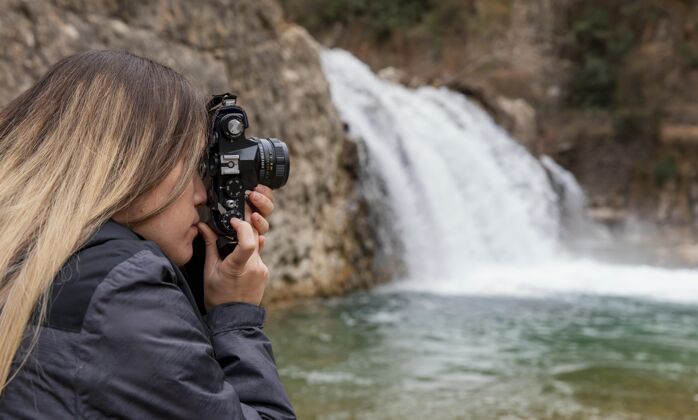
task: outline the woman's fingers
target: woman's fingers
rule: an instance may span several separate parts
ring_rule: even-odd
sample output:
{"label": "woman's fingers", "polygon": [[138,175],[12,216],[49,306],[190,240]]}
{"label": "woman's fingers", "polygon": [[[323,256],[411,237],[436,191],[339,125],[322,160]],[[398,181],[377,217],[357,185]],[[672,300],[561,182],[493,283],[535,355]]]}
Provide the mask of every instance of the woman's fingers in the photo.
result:
{"label": "woman's fingers", "polygon": [[205,242],[205,250],[206,254],[205,261],[205,269],[208,273],[212,265],[215,265],[220,259],[216,243],[218,237],[216,234],[206,223],[200,222],[197,226]]}
{"label": "woman's fingers", "polygon": [[269,224],[265,218],[258,212],[254,211],[250,205],[246,201],[245,206],[245,221],[249,223],[261,234],[266,234],[269,229]]}
{"label": "woman's fingers", "polygon": [[[249,191],[248,199],[245,204],[246,215],[245,220],[253,226],[261,236],[268,232],[270,227],[266,218],[270,216],[274,209],[272,189],[262,184],[258,184],[253,191]],[[253,207],[257,211],[253,212]]]}
{"label": "woman's fingers", "polygon": [[265,218],[261,214],[254,212],[251,217],[252,219],[252,224],[259,234],[262,235],[266,234],[269,230],[269,224]]}
{"label": "woman's fingers", "polygon": [[259,239],[257,234],[250,224],[234,217],[230,222],[232,226],[236,231],[238,243],[234,251],[228,256],[224,262],[225,263],[229,261],[233,264],[239,267],[243,267],[247,261],[258,248]]}
{"label": "woman's fingers", "polygon": [[253,211],[251,207],[248,203],[249,202],[245,201],[244,208],[245,210],[244,215],[244,220],[249,223],[252,224],[252,215]]}
{"label": "woman's fingers", "polygon": [[[233,264],[239,266],[243,266],[256,250],[260,251],[264,247],[265,241],[264,237],[257,233],[260,228],[253,229],[249,223],[233,218],[230,222],[237,234],[238,244],[235,249],[226,260],[230,259]],[[206,256],[205,262],[207,271],[221,259],[217,248],[217,242],[218,236],[209,226],[201,221],[197,226],[205,242]],[[253,219],[261,220],[266,224],[265,220],[255,213]],[[268,231],[268,223],[266,228]]]}
{"label": "woman's fingers", "polygon": [[274,208],[272,190],[269,188],[260,184],[249,195],[249,199],[252,204],[261,215],[266,218],[270,216]]}
{"label": "woman's fingers", "polygon": [[271,200],[273,201],[273,190],[267,186],[262,184],[258,184],[254,189],[256,191],[266,196]]}

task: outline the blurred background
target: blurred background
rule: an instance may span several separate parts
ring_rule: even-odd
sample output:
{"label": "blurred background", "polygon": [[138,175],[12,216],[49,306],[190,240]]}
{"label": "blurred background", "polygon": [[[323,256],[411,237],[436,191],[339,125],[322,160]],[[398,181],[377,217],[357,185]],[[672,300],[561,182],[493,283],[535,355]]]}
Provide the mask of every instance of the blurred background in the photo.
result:
{"label": "blurred background", "polygon": [[273,274],[265,300],[270,309],[266,329],[273,341],[280,371],[300,418],[341,419],[695,418],[698,413],[698,271],[698,95],[698,4],[687,0],[198,0],[0,0],[0,106],[8,103],[62,57],[89,49],[122,49],[154,59],[182,72],[204,93],[236,92],[251,119],[248,135],[280,137],[288,143],[293,164],[287,186],[275,192],[277,204],[264,257]]}

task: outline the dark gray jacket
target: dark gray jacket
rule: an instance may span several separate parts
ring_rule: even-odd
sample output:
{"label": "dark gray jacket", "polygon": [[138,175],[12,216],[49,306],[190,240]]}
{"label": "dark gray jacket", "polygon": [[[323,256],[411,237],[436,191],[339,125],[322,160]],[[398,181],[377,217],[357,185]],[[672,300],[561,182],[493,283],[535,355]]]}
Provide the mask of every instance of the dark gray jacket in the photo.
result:
{"label": "dark gray jacket", "polygon": [[[270,343],[261,330],[265,314],[264,309],[254,305],[238,303],[217,306],[205,316],[200,315],[184,277],[155,243],[145,240],[123,225],[109,220],[97,233],[65,266],[53,284],[47,320],[41,330],[38,342],[26,364],[0,397],[0,419],[115,418],[146,419],[293,419],[295,415],[277,373]],[[26,348],[26,339],[20,353]]]}

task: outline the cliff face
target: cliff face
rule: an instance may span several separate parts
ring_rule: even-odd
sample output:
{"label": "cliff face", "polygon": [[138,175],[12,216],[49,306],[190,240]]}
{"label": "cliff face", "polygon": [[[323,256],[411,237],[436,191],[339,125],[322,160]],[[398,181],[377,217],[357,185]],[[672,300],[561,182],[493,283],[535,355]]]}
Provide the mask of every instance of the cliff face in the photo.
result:
{"label": "cliff face", "polygon": [[117,0],[52,0],[21,1],[7,0],[0,7],[0,107],[28,87],[56,61],[70,54],[91,49],[122,49],[156,60],[183,73],[204,92],[217,93],[228,91],[237,93],[251,120],[248,135],[282,138],[289,144],[292,164],[289,181],[285,187],[276,191],[276,209],[270,220],[272,227],[264,257],[273,274],[266,298],[273,300],[302,296],[335,294],[369,285],[378,280],[370,275],[371,254],[374,247],[368,227],[355,226],[352,221],[367,208],[356,190],[357,162],[355,145],[346,139],[341,122],[333,106],[319,62],[317,45],[303,29],[284,21],[279,7],[272,0],[153,0],[139,1]]}

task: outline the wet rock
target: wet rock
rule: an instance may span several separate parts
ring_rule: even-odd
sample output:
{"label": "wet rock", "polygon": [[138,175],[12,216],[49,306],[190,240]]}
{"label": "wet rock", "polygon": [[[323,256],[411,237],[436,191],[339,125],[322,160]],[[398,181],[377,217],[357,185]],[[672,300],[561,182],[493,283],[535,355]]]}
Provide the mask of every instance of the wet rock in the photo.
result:
{"label": "wet rock", "polygon": [[538,132],[536,118],[536,110],[527,102],[522,98],[514,99],[498,96],[496,102],[501,112],[507,115],[510,121],[508,128],[512,136],[534,153],[537,153],[537,148]]}

